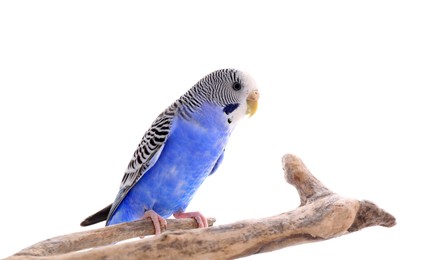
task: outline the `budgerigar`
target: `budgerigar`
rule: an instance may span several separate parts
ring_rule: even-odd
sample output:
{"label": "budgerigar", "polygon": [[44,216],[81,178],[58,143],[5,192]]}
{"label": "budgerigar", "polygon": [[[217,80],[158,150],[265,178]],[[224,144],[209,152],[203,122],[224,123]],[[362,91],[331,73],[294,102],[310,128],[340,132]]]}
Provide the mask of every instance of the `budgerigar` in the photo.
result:
{"label": "budgerigar", "polygon": [[222,69],[211,73],[202,79],[158,116],[148,131],[144,135],[130,162],[121,182],[119,191],[113,204],[108,206],[84,220],[80,226],[85,226],[106,220],[106,226],[148,217],[153,221],[156,234],[161,233],[161,225],[166,226],[166,218],[172,215],[176,218],[195,218],[199,227],[207,227],[207,220],[200,212],[184,212],[196,192],[206,178],[214,173],[222,161],[228,140],[235,126],[246,115],[253,115],[257,108],[259,93],[253,78],[246,73],[235,69]]}

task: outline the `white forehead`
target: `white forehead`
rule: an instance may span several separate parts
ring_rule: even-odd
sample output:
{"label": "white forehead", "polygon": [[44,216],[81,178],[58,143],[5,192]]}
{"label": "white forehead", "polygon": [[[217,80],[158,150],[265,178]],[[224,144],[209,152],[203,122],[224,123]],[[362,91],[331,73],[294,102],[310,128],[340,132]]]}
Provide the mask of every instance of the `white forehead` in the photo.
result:
{"label": "white forehead", "polygon": [[254,79],[248,72],[242,71],[238,71],[239,74],[243,84],[249,89],[258,89],[257,86],[257,85]]}

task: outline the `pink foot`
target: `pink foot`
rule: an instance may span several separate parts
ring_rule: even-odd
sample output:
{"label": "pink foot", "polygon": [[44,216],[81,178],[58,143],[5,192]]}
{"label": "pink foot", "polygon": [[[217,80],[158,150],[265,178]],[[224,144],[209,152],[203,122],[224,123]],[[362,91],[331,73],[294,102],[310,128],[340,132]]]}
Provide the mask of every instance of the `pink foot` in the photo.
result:
{"label": "pink foot", "polygon": [[167,227],[167,223],[166,219],[165,219],[152,210],[149,210],[145,212],[143,217],[140,218],[143,219],[150,218],[152,221],[154,226],[155,232],[156,236],[157,235],[161,233],[161,226]]}
{"label": "pink foot", "polygon": [[174,213],[173,215],[176,219],[183,218],[194,218],[198,224],[198,228],[203,228],[208,227],[208,222],[205,216],[203,215],[199,212],[177,212],[179,213]]}

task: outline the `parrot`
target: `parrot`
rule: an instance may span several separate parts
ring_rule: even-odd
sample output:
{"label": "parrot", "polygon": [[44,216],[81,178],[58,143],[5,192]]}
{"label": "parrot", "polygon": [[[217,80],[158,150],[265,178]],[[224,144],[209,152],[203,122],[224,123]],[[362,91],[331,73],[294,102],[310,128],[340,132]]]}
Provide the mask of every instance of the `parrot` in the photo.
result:
{"label": "parrot", "polygon": [[205,76],[157,117],[143,136],[129,163],[121,181],[120,187],[114,202],[81,222],[80,226],[87,226],[106,220],[106,226],[142,219],[150,218],[155,230],[155,234],[161,234],[161,226],[166,227],[167,223],[166,219],[173,215],[174,218],[194,218],[199,228],[208,227],[207,219],[199,212],[184,212],[201,184],[218,169],[224,157],[225,148],[233,130],[239,121],[246,116],[254,115],[258,106],[259,92],[254,79],[248,73],[235,69],[219,69]]}

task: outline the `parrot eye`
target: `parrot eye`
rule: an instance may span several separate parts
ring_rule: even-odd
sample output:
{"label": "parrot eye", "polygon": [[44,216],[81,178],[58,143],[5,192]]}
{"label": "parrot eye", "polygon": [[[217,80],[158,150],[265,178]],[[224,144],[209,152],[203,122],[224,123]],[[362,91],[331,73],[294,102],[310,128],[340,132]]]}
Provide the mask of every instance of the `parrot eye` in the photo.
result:
{"label": "parrot eye", "polygon": [[232,88],[236,91],[242,90],[241,89],[241,84],[238,82],[234,82],[232,86]]}

